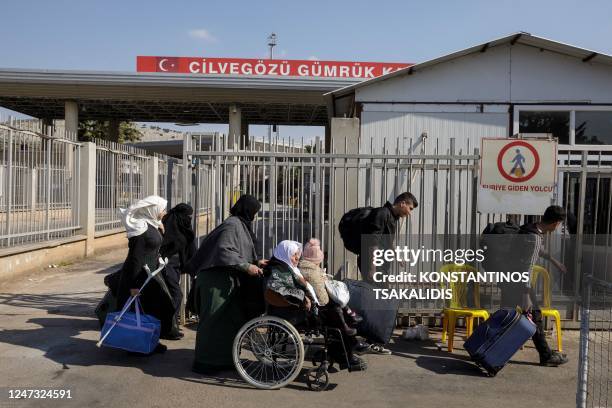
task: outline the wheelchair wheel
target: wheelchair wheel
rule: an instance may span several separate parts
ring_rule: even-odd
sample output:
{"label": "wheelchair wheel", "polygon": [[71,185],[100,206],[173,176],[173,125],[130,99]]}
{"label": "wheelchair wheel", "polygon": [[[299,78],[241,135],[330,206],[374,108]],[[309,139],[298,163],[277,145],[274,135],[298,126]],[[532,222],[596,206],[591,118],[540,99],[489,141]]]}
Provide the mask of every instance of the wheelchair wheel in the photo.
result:
{"label": "wheelchair wheel", "polygon": [[323,391],[328,388],[329,382],[329,377],[328,372],[322,364],[321,366],[310,369],[307,373],[306,380],[308,388],[313,391]]}
{"label": "wheelchair wheel", "polygon": [[234,364],[241,377],[248,383],[259,389],[276,389],[281,388],[293,381],[301,371],[304,358],[304,346],[299,333],[288,321],[272,316],[263,316],[251,320],[242,327],[235,338],[233,346],[233,356]]}

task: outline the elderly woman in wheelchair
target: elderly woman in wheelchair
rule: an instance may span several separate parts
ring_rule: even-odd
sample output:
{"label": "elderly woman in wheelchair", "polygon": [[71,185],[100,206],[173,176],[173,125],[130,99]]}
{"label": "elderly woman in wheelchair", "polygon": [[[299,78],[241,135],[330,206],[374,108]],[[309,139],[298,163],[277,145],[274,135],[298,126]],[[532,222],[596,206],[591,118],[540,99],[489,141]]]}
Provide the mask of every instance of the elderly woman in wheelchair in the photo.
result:
{"label": "elderly woman in wheelchair", "polygon": [[365,362],[351,352],[356,342],[354,336],[348,336],[335,323],[334,319],[328,317],[328,312],[325,307],[318,307],[318,300],[312,286],[306,281],[297,267],[302,248],[300,243],[293,241],[282,241],[274,250],[273,257],[269,262],[264,271],[266,278],[265,290],[266,314],[248,322],[241,328],[234,341],[233,353],[234,363],[238,372],[245,381],[258,388],[273,389],[281,388],[294,380],[301,371],[305,355],[304,344],[300,331],[310,340],[314,337],[323,337],[320,342],[309,341],[309,347],[318,348],[313,354],[312,362],[315,367],[309,370],[306,377],[309,388],[315,390],[324,390],[329,383],[328,370],[336,362],[342,370],[348,367],[348,371],[359,371],[367,369]]}

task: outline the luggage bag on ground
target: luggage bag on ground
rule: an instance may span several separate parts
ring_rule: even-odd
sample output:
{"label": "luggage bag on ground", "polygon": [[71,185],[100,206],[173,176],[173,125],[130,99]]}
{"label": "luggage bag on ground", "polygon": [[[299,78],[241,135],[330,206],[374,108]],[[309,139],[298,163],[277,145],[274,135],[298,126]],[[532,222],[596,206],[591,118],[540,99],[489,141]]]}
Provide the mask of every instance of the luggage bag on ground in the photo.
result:
{"label": "luggage bag on ground", "polygon": [[[98,347],[105,346],[122,349],[128,351],[148,354],[154,351],[159,342],[161,327],[161,322],[155,317],[141,313],[141,305],[137,295],[132,296],[128,299],[120,312],[108,313],[100,334],[100,339],[96,344]],[[146,264],[144,268],[147,274],[147,278],[140,288],[140,292],[145,288],[149,281],[165,268],[168,260],[160,258],[158,263],[159,265],[155,271],[151,272]],[[133,303],[135,306],[135,312],[128,311]]]}
{"label": "luggage bag on ground", "polygon": [[109,347],[121,349],[128,351],[148,354],[154,351],[158,343],[161,329],[161,324],[159,320],[154,317],[141,312],[140,303],[137,297],[134,302],[135,306],[135,312],[128,312],[127,310],[132,302],[126,302],[126,307],[120,312],[108,313],[101,334],[103,340],[102,345]]}
{"label": "luggage bag on ground", "polygon": [[348,279],[344,281],[349,289],[350,297],[348,306],[363,318],[363,321],[358,325],[357,330],[358,334],[371,342],[385,344],[389,342],[396,324],[396,318],[399,307],[399,300],[388,300],[376,299],[373,285],[367,282]]}
{"label": "luggage bag on ground", "polygon": [[536,331],[536,325],[518,311],[511,309],[501,309],[496,312],[487,320],[478,326],[474,332],[467,340],[464,344],[464,347],[474,362],[479,366],[485,369],[489,376],[495,376],[506,364],[512,357]]}

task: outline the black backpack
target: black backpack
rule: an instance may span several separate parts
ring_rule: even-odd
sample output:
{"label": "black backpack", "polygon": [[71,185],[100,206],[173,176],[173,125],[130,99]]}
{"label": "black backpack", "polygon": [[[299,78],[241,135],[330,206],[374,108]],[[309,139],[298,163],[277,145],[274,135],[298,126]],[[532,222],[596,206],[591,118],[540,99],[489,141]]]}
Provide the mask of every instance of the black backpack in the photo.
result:
{"label": "black backpack", "polygon": [[356,208],[349,211],[343,215],[339,223],[338,229],[346,249],[355,254],[359,254],[361,251],[361,227],[373,209],[373,207],[362,207],[360,208]]}
{"label": "black backpack", "polygon": [[484,269],[489,272],[510,271],[512,266],[510,264],[513,255],[514,240],[510,237],[506,237],[502,238],[501,235],[514,235],[519,233],[520,227],[513,222],[507,221],[508,222],[488,223],[481,236],[480,243],[480,248],[484,250],[484,259],[481,263]]}

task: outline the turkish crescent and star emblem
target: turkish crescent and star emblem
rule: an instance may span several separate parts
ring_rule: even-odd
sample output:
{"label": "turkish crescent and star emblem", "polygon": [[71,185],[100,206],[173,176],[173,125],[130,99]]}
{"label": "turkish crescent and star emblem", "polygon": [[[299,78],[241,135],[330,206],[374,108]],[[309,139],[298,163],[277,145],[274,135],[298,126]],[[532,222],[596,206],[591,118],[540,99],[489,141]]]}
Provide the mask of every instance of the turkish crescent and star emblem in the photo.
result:
{"label": "turkish crescent and star emblem", "polygon": [[540,166],[540,158],[538,152],[530,143],[520,140],[505,145],[500,151],[497,158],[497,167],[502,177],[512,182],[523,182],[532,178],[537,172]]}
{"label": "turkish crescent and star emblem", "polygon": [[157,65],[157,72],[179,72],[179,59],[176,57],[159,57]]}

